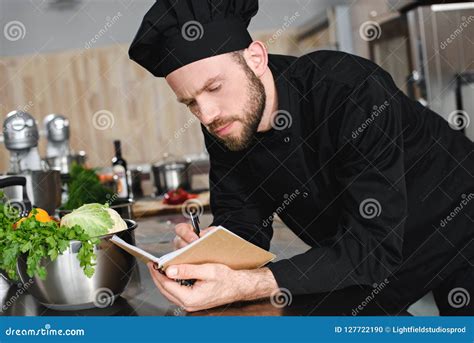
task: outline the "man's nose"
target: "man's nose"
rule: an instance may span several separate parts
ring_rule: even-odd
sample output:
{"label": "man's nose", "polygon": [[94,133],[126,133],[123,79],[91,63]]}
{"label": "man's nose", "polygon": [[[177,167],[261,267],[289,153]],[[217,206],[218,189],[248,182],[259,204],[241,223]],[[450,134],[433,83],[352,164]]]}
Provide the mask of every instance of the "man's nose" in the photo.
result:
{"label": "man's nose", "polygon": [[203,125],[208,125],[210,124],[219,116],[220,112],[219,108],[217,106],[208,104],[208,105],[199,106],[201,107],[201,121]]}

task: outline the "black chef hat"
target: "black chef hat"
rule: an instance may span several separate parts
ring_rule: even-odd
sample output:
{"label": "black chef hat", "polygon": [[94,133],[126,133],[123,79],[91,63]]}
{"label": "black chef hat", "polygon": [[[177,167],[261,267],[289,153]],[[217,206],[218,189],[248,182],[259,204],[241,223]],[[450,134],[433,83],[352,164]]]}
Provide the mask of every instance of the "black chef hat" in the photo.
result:
{"label": "black chef hat", "polygon": [[129,57],[157,77],[163,77],[183,66],[204,58],[244,49],[251,43],[252,39],[247,30],[250,20],[258,11],[258,0],[158,0],[146,14],[129,50]]}

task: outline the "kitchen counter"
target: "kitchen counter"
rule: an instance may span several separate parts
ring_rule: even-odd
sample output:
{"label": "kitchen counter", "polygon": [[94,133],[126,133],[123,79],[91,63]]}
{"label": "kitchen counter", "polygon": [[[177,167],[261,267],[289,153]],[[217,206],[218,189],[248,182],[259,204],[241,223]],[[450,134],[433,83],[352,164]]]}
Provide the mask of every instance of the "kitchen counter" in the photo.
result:
{"label": "kitchen counter", "polygon": [[[0,315],[15,316],[72,316],[76,315],[83,316],[196,316],[238,316],[255,315],[259,316],[302,315],[352,315],[352,311],[366,299],[367,290],[360,287],[353,287],[340,291],[330,293],[304,296],[296,296],[285,299],[281,298],[288,306],[281,307],[276,301],[274,305],[268,300],[232,304],[213,309],[191,313],[185,311],[169,302],[159,293],[152,280],[146,266],[142,263],[138,263],[133,271],[132,278],[124,293],[115,302],[112,306],[78,311],[59,311],[51,310],[41,305],[28,293],[24,292],[15,285],[9,285],[0,278],[0,301],[3,307],[3,311]],[[137,245],[155,255],[160,256],[172,250],[172,240],[174,236],[174,225],[185,220],[181,213],[165,216],[157,216],[137,219],[138,227],[135,232],[136,241]],[[279,258],[286,258],[305,251],[308,247],[291,232],[283,223],[276,221],[274,225],[275,231],[271,249]],[[373,299],[365,308],[361,315],[408,315],[408,312],[396,313],[389,313],[378,304],[377,299]],[[212,218],[209,214],[204,214],[201,218],[201,227],[206,227],[211,222]]]}

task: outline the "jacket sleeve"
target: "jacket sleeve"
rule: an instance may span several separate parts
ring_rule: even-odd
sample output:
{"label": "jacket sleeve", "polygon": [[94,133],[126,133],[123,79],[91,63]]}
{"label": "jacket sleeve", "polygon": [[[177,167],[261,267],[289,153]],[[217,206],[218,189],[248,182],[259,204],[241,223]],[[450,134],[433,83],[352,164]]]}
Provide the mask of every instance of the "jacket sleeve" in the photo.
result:
{"label": "jacket sleeve", "polygon": [[254,181],[245,157],[246,152],[230,152],[203,128],[206,146],[210,156],[210,201],[211,211],[214,217],[212,225],[221,225],[243,238],[267,250],[270,246],[270,242],[273,234],[271,205],[263,193],[258,191],[258,185]]}
{"label": "jacket sleeve", "polygon": [[[339,168],[336,172],[338,201],[341,205],[336,235],[304,253],[291,258],[273,263],[270,267],[280,287],[288,288],[293,294],[305,294],[331,291],[354,285],[372,285],[383,281],[393,273],[402,260],[404,224],[407,214],[407,196],[405,182],[402,117],[400,102],[401,95],[388,74],[384,76],[372,76],[352,90],[342,106],[343,115],[337,141],[342,153],[337,155]],[[316,226],[307,230],[319,230]]]}

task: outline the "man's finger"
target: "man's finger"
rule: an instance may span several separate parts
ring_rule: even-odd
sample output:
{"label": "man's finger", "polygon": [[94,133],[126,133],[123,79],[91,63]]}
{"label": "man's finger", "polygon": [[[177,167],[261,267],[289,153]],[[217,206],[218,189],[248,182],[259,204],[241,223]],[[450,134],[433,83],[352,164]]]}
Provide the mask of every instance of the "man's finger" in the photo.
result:
{"label": "man's finger", "polygon": [[175,236],[174,240],[173,241],[174,248],[175,250],[180,249],[189,244],[185,242],[178,236]]}
{"label": "man's finger", "polygon": [[153,262],[148,262],[147,265],[149,269],[153,281],[155,285],[159,290],[168,300],[181,307],[184,307],[180,300],[174,296],[164,288],[163,284],[165,280],[163,279],[167,279],[166,276],[159,274],[161,273],[153,268]]}
{"label": "man's finger", "polygon": [[193,299],[193,293],[192,288],[180,285],[179,283],[163,275],[154,269],[152,264],[149,264],[149,268],[154,282],[157,287],[164,296],[170,301],[179,306],[183,308],[187,308],[186,304]]}
{"label": "man's finger", "polygon": [[178,265],[174,265],[167,268],[165,272],[168,278],[175,279],[189,279],[210,280],[215,279],[216,269],[215,265],[209,264],[196,265],[188,264],[182,264]]}
{"label": "man's finger", "polygon": [[195,234],[191,225],[186,223],[180,223],[175,226],[175,231],[177,235],[178,236],[186,243],[190,243],[198,239],[199,237]]}

